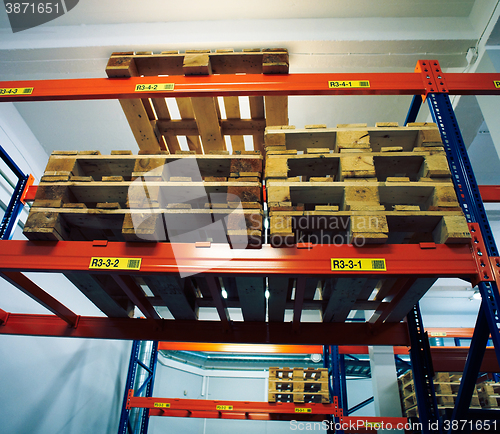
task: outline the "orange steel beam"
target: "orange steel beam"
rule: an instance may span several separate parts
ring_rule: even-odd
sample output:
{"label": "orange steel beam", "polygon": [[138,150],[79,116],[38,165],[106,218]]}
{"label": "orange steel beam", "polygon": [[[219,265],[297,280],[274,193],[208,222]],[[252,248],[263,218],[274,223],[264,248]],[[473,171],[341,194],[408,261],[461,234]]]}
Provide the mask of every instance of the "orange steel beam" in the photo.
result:
{"label": "orange steel beam", "polygon": [[[408,418],[402,417],[343,416],[342,411],[338,406],[338,398],[333,396],[333,403],[329,404],[307,403],[285,403],[279,402],[275,403],[243,401],[221,401],[197,399],[189,399],[146,397],[133,397],[134,390],[128,390],[126,409],[137,408],[148,408],[150,416],[184,417],[228,419],[263,420],[324,421],[330,414],[339,417],[337,423],[347,432],[376,432],[375,427],[389,429],[404,429],[408,422]],[[310,429],[302,425],[294,427],[299,430]]]}
{"label": "orange steel beam", "polygon": [[[109,99],[175,97],[220,96],[287,95],[424,95],[430,91],[428,82],[418,73],[330,73],[326,74],[284,74],[268,75],[264,74],[189,76],[111,78],[77,79],[54,80],[6,81],[0,82],[0,87],[3,91],[0,97],[0,101],[10,102],[29,101]],[[447,73],[446,78],[447,88],[450,94],[500,95],[500,74],[475,73],[471,74]],[[370,86],[356,87],[355,82],[369,83]],[[157,90],[167,84],[169,90]],[[32,89],[30,94],[23,89]]]}
{"label": "orange steel beam", "polygon": [[[260,345],[256,344],[235,344],[199,342],[171,342],[161,341],[158,346],[158,350],[183,351],[227,352],[237,353],[276,354],[322,354],[323,350],[323,346],[319,345],[278,345],[264,344]],[[427,328],[426,330],[430,337],[465,338],[472,338],[474,328]],[[368,347],[360,345],[339,346],[339,354],[368,354]],[[400,355],[408,354],[408,347],[402,346],[395,346],[394,353]],[[446,348],[444,347],[435,347],[438,348]]]}
{"label": "orange steel beam", "polygon": [[[183,351],[227,352],[235,353],[258,354],[323,354],[323,346],[319,345],[273,345],[265,344],[261,345],[247,344],[200,343],[181,342],[159,342],[158,350]],[[368,354],[368,346],[353,345],[351,346],[339,346],[339,354]],[[395,354],[402,355],[408,354],[408,347],[402,346],[396,346],[394,349]]]}
{"label": "orange steel beam", "polygon": [[479,189],[483,202],[489,203],[493,203],[500,202],[500,186],[498,185],[481,185],[480,184]]}
{"label": "orange steel beam", "polygon": [[258,252],[258,258],[253,250],[231,249],[226,245],[213,243],[210,247],[198,248],[196,244],[182,243],[175,244],[175,249],[170,243],[129,243],[100,241],[81,241],[35,242],[16,240],[1,240],[0,245],[0,269],[11,271],[44,271],[48,272],[69,271],[89,271],[91,257],[126,258],[142,258],[140,269],[135,271],[103,269],[94,272],[109,274],[118,272],[122,274],[163,273],[174,273],[178,272],[216,274],[227,273],[242,274],[255,274],[256,269],[263,275],[275,274],[300,275],[349,276],[353,274],[347,270],[331,270],[331,259],[333,254],[337,257],[350,258],[386,258],[387,270],[378,272],[355,272],[367,276],[376,274],[382,278],[402,275],[452,277],[460,277],[468,280],[478,274],[478,267],[473,258],[470,244],[435,244],[431,243],[396,245],[367,245],[360,247],[349,245],[335,246],[334,254],[330,245],[317,245],[302,249],[300,245],[290,248],[274,248],[265,244]]}

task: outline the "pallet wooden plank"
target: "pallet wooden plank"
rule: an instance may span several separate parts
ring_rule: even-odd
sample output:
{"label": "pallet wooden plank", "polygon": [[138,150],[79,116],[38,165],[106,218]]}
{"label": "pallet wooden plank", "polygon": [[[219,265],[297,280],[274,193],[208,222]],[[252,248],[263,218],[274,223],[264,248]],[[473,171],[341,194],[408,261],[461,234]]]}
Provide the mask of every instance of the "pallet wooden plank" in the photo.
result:
{"label": "pallet wooden plank", "polygon": [[[156,113],[158,121],[163,120],[167,121],[172,119],[171,118],[170,114],[165,98],[153,98],[152,103]],[[169,135],[162,131],[170,154],[175,154],[176,151],[181,149],[179,142],[175,134],[173,135]]]}
{"label": "pallet wooden plank", "polygon": [[177,278],[177,277],[165,274],[166,275],[152,275],[142,276],[145,282],[155,295],[159,296],[164,302],[175,319],[186,320],[194,320],[198,319],[198,310],[195,303],[196,296],[190,280]]}
{"label": "pallet wooden plank", "polygon": [[328,279],[325,284],[331,288],[325,288],[324,293],[329,292],[329,297],[327,305],[322,313],[322,318],[323,322],[344,322],[354,305],[360,293],[368,279],[366,278],[340,278],[338,279]]}
{"label": "pallet wooden plank", "polygon": [[[181,118],[185,120],[194,120],[195,116],[191,100],[191,98],[176,98],[176,101]],[[203,154],[203,151],[200,139],[198,134],[194,135],[186,135],[187,142],[189,149],[196,152],[196,154]]]}
{"label": "pallet wooden plank", "polygon": [[159,137],[155,134],[155,130],[150,121],[141,99],[125,99],[123,100],[119,100],[123,110],[140,150],[147,151],[153,153],[161,151],[163,149],[160,145]]}
{"label": "pallet wooden plank", "polygon": [[[240,108],[238,97],[224,97],[223,99],[226,115],[227,120],[235,119],[241,119]],[[233,152],[237,150],[245,150],[244,140],[242,135],[232,135],[230,136]]]}
{"label": "pallet wooden plank", "polygon": [[268,313],[269,321],[273,322],[276,321],[282,322],[284,319],[286,304],[289,292],[291,292],[291,283],[289,277],[275,276],[269,276],[268,279],[269,291],[270,295],[268,301]]}
{"label": "pallet wooden plank", "polygon": [[264,277],[250,277],[236,277],[236,285],[237,289],[243,316],[245,321],[265,321],[266,315],[265,283]]}
{"label": "pallet wooden plank", "polygon": [[[261,96],[249,96],[250,114],[253,120],[265,120],[264,98]],[[261,130],[253,134],[254,150],[260,151],[264,155],[264,129]]]}
{"label": "pallet wooden plank", "polygon": [[203,97],[198,97],[196,98],[191,98],[191,101],[203,147],[205,153],[214,150],[226,150],[225,142],[222,136],[221,130],[219,122],[220,117],[218,111],[215,98]]}
{"label": "pallet wooden plank", "polygon": [[420,278],[410,288],[406,294],[399,300],[395,300],[390,313],[386,320],[388,322],[399,322],[405,317],[412,308],[425,294],[437,279],[435,278]]}
{"label": "pallet wooden plank", "polygon": [[266,125],[269,126],[273,126],[288,125],[288,96],[264,96],[265,107]]}

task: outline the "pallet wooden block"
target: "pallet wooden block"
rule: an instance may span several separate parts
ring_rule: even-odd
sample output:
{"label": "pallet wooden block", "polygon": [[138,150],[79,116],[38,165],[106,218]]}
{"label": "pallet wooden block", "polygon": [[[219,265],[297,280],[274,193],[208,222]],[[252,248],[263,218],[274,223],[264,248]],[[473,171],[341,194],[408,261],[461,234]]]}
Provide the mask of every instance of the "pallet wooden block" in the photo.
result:
{"label": "pallet wooden block", "polygon": [[[158,151],[163,150],[173,154],[180,149],[178,136],[186,136],[189,148],[199,154],[215,150],[226,150],[224,136],[229,136],[233,151],[245,149],[243,135],[253,135],[254,150],[263,151],[265,125],[281,125],[288,124],[288,96],[249,96],[251,119],[241,119],[238,97],[225,97],[223,101],[227,119],[222,119],[218,99],[213,97],[175,98],[181,118],[172,120],[165,98],[144,99],[139,96],[136,100],[119,100],[140,149],[146,151]],[[208,50],[188,50],[184,53],[173,51],[156,54],[145,52],[140,53],[128,52],[112,53],[105,71],[110,78],[140,76],[151,77],[161,75],[198,75],[243,73],[260,74],[277,74],[288,73],[288,53],[286,49],[274,49],[233,51],[229,49],[212,52]]]}

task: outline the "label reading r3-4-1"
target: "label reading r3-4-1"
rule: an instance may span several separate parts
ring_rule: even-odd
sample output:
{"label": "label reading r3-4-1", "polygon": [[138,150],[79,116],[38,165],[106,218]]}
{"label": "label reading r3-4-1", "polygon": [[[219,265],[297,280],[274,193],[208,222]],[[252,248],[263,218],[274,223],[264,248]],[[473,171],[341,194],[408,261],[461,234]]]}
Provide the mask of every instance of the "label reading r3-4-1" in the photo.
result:
{"label": "label reading r3-4-1", "polygon": [[380,272],[382,271],[386,271],[386,264],[385,259],[381,258],[338,258],[331,258],[331,271],[376,271]]}
{"label": "label reading r3-4-1", "polygon": [[368,80],[354,81],[350,80],[352,81],[329,81],[329,88],[368,88],[370,87],[370,83]]}

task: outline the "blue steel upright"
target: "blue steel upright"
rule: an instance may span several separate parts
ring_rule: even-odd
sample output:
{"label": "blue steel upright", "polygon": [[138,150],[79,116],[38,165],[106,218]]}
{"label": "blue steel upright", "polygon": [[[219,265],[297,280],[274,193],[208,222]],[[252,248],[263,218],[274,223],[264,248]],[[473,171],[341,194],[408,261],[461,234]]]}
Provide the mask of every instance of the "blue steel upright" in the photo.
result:
{"label": "blue steel upright", "polygon": [[135,423],[133,428],[130,419],[131,411],[126,408],[128,395],[128,391],[137,385],[137,375],[139,366],[149,374],[140,387],[134,391],[134,396],[139,396],[152,397],[156,368],[158,352],[158,341],[153,341],[149,361],[147,365],[140,360],[140,352],[147,343],[147,341],[133,341],[130,359],[120,420],[118,434],[147,434],[149,422],[149,409],[135,409],[139,412],[137,414],[140,419],[140,423]]}
{"label": "blue steel upright", "polygon": [[[493,235],[479,191],[466,148],[448,95],[444,93],[428,94],[427,100],[433,118],[439,129],[452,175],[452,179],[456,190],[458,199],[468,223],[478,223],[486,248],[488,256],[493,257],[499,256]],[[463,419],[468,410],[490,332],[497,358],[500,363],[500,335],[498,327],[500,323],[499,309],[500,303],[500,295],[496,282],[480,282],[478,287],[482,297],[482,301],[465,368],[452,417],[452,420]]]}
{"label": "blue steel upright", "polygon": [[29,178],[29,175],[25,175],[22,171],[6,152],[3,147],[0,146],[0,156],[1,158],[18,179],[17,183],[8,205],[1,222],[0,227],[0,239],[4,240],[8,240],[12,239],[16,225],[18,221],[24,205],[21,201],[21,197],[23,193]]}
{"label": "blue steel upright", "polygon": [[[343,411],[343,415],[348,415],[347,398],[347,388],[345,370],[345,365],[343,357],[339,352],[338,346],[334,345],[325,345],[323,357],[324,367],[328,369],[328,382],[330,397],[330,402],[334,396],[338,396],[338,405]],[[340,421],[334,416],[331,420],[336,423]],[[336,430],[337,433],[342,434],[344,430]],[[334,432],[329,429],[328,432]]]}

